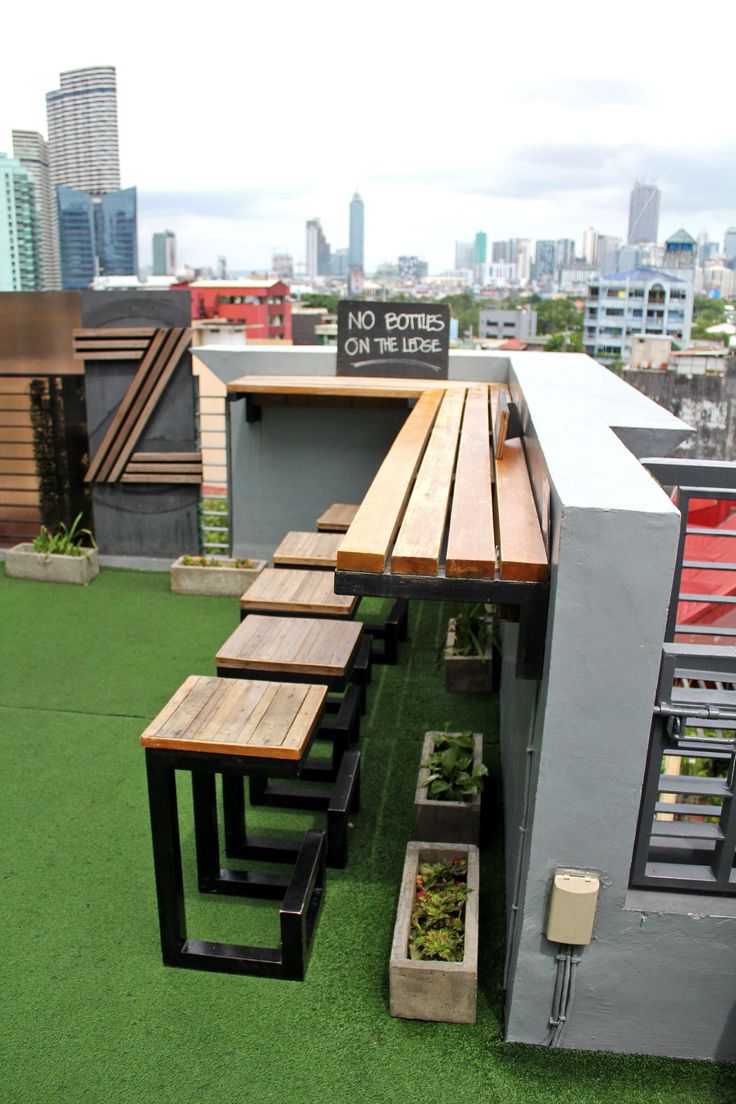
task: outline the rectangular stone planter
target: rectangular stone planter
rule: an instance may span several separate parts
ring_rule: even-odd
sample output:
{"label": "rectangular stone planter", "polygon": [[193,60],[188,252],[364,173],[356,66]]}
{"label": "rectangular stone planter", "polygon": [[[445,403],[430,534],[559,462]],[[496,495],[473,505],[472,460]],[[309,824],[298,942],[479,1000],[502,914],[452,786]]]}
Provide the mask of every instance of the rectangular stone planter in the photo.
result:
{"label": "rectangular stone planter", "polygon": [[86,585],[99,574],[99,554],[97,549],[85,549],[82,555],[76,556],[40,553],[35,551],[31,543],[22,543],[8,550],[5,555],[5,573],[8,577],[50,582]]}
{"label": "rectangular stone planter", "polygon": [[[474,845],[435,844],[423,841],[408,843],[395,925],[389,972],[390,996],[390,1011],[393,1016],[410,1019],[464,1023],[476,1023],[479,889],[479,851]],[[469,890],[465,913],[465,934],[464,957],[461,962],[426,961],[411,960],[408,956],[408,944],[417,873],[420,862],[434,862],[460,855],[467,856],[467,882]]]}
{"label": "rectangular stone planter", "polygon": [[[414,809],[415,819],[415,837],[421,840],[454,843],[478,844],[480,828],[481,792],[475,793],[469,801],[450,801],[427,798],[427,788],[421,784],[429,777],[430,771],[425,767],[420,767],[415,795]],[[425,762],[433,752],[435,737],[443,735],[455,735],[436,732],[426,732],[420,762]],[[474,733],[473,766],[482,763],[482,734]]]}
{"label": "rectangular stone planter", "polygon": [[241,568],[233,566],[234,560],[224,558],[220,560],[222,566],[216,567],[193,566],[182,564],[183,557],[179,557],[172,565],[170,574],[171,590],[176,593],[187,594],[241,597],[248,589],[253,581],[266,565],[266,560],[254,560],[254,568]]}
{"label": "rectangular stone planter", "polygon": [[490,631],[487,636],[484,648],[484,656],[456,656],[451,653],[455,642],[455,619],[451,618],[448,623],[448,629],[444,652],[446,688],[449,693],[489,692],[493,689],[492,674],[492,657],[493,645]]}

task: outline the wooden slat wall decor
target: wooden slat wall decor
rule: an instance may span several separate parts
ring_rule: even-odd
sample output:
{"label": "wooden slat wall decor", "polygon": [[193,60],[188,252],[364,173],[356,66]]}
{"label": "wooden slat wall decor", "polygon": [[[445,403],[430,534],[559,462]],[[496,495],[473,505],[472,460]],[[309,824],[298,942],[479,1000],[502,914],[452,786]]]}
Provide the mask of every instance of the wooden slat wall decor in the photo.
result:
{"label": "wooden slat wall decor", "polygon": [[138,328],[112,329],[74,330],[75,357],[92,360],[139,360],[139,366],[91,462],[85,482],[130,483],[202,483],[201,453],[144,453],[134,451],[162,395],[191,339],[191,330],[184,328]]}
{"label": "wooden slat wall decor", "polygon": [[39,484],[34,456],[30,390],[31,377],[4,377],[0,378],[0,543],[8,545],[30,540],[37,535],[41,519],[40,508]]}

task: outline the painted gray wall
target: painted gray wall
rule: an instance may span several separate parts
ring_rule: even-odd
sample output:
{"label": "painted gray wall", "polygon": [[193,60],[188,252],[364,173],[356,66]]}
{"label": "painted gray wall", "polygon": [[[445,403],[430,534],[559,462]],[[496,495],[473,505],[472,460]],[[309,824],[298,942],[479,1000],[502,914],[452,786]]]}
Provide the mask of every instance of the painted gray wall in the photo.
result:
{"label": "painted gray wall", "polygon": [[[505,626],[501,704],[509,938],[506,1034],[509,1040],[541,1044],[547,1033],[555,979],[555,949],[544,937],[550,881],[557,867],[589,868],[601,873],[602,885],[593,943],[584,951],[573,1010],[562,1038],[562,1046],[735,1060],[736,907],[705,896],[629,892],[628,881],[678,529],[678,512],[634,456],[674,450],[690,429],[585,356],[528,353],[506,357],[470,353],[450,360],[453,378],[507,378],[523,413],[530,472],[550,546],[551,576],[550,620],[543,678],[538,684],[514,679],[516,626]],[[270,551],[287,528],[312,528],[317,512],[332,499],[356,500],[372,476],[360,467],[376,466],[401,417],[396,411],[321,411],[317,408],[264,408],[263,422],[246,426],[238,403],[231,410],[232,483],[237,553]],[[273,352],[217,359],[204,350],[204,362],[229,377],[274,369]],[[329,374],[335,353],[320,349],[306,361],[277,359],[281,373]]]}
{"label": "painted gray wall", "polygon": [[[535,715],[532,687],[513,678],[513,655],[505,655],[501,702],[510,952],[505,1035],[511,1041],[542,1043],[546,1037],[555,981],[555,948],[545,937],[550,882],[557,867],[599,871],[602,883],[593,943],[583,952],[573,1009],[561,1042],[566,1047],[736,1060],[734,974],[736,970],[736,919],[733,906],[703,895],[690,896],[689,914],[679,894],[629,892],[628,881],[678,529],[677,510],[607,425],[622,412],[606,412],[599,395],[571,394],[551,378],[541,379],[542,366],[514,358],[510,383],[523,401],[536,494],[548,503],[551,557],[550,617],[544,672]],[[528,816],[524,822],[525,786],[518,776],[528,768]],[[666,426],[635,427],[641,448],[649,432]]]}
{"label": "painted gray wall", "polygon": [[728,460],[736,459],[736,358],[732,357],[727,362],[728,366],[723,376],[701,375],[689,376],[675,372],[627,371],[624,378],[628,383],[695,428],[695,435],[682,446],[681,453],[688,457]]}

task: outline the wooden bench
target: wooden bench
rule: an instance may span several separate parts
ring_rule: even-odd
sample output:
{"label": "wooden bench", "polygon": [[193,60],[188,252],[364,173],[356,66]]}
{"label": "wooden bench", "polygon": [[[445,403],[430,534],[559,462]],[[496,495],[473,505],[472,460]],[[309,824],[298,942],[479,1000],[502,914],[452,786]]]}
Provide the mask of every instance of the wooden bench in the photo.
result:
{"label": "wooden bench", "polygon": [[[145,730],[140,741],[145,750],[161,949],[165,965],[291,979],[303,979],[325,888],[325,834],[311,828],[300,841],[241,839],[241,857],[268,862],[290,862],[294,867],[288,875],[221,868],[215,785],[216,774],[241,785],[243,777],[261,773],[298,778],[320,721],[327,687],[314,684],[296,685],[267,681],[235,682],[223,678],[189,677]],[[209,894],[252,896],[280,900],[280,945],[274,949],[192,939],[187,936],[176,783],[176,770],[191,772],[198,889]]]}
{"label": "wooden bench", "polygon": [[317,518],[317,530],[323,532],[332,532],[343,533],[347,531],[355,516],[358,509],[358,505],[334,503]]}
{"label": "wooden bench", "polygon": [[[320,787],[270,782],[266,772],[250,778],[249,792],[251,805],[274,805],[327,810],[327,865],[340,868],[347,864],[347,824],[350,811],[358,809],[360,753],[349,748],[359,739],[359,715],[365,706],[365,687],[368,675],[370,639],[362,645],[363,626],[356,622],[248,615],[216,653],[217,676],[243,679],[272,677],[291,682],[318,681],[343,697],[328,697],[316,737],[331,742],[333,752],[329,760],[311,758],[301,769],[300,781],[323,783]],[[239,858],[244,808],[243,788],[237,779],[230,783],[222,780],[227,855]]]}

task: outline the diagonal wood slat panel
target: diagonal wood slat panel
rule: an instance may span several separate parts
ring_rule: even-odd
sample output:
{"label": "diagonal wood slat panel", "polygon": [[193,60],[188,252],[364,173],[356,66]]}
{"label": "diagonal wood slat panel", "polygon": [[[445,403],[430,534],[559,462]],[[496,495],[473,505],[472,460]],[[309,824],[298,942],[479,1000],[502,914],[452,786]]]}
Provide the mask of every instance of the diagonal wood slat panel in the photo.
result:
{"label": "diagonal wood slat panel", "polygon": [[100,473],[125,418],[129,410],[145,380],[150,367],[158,353],[163,342],[165,334],[163,330],[157,330],[153,336],[148,350],[145,355],[104,436],[91,462],[85,478],[85,482],[91,482],[103,478]]}
{"label": "diagonal wood slat panel", "polygon": [[489,410],[489,389],[485,387],[469,388],[466,403],[458,453],[446,556],[446,577],[493,579],[495,571],[495,537],[492,504]]}
{"label": "diagonal wood slat panel", "polygon": [[437,575],[442,547],[466,392],[456,390],[446,392],[421,463],[393,551],[391,564],[393,573]]}
{"label": "diagonal wood slat panel", "polygon": [[411,491],[413,481],[425,450],[428,438],[444,393],[441,389],[423,392],[396,438],[371,485],[337,553],[337,569],[381,573],[385,568],[392,543],[400,525],[403,510]]}
{"label": "diagonal wood slat panel", "polygon": [[139,440],[154,410],[190,341],[191,333],[190,329],[172,329],[162,352],[162,364],[142,409],[123,446],[110,474],[110,480],[115,481],[119,479],[129,458],[135,450]]}

